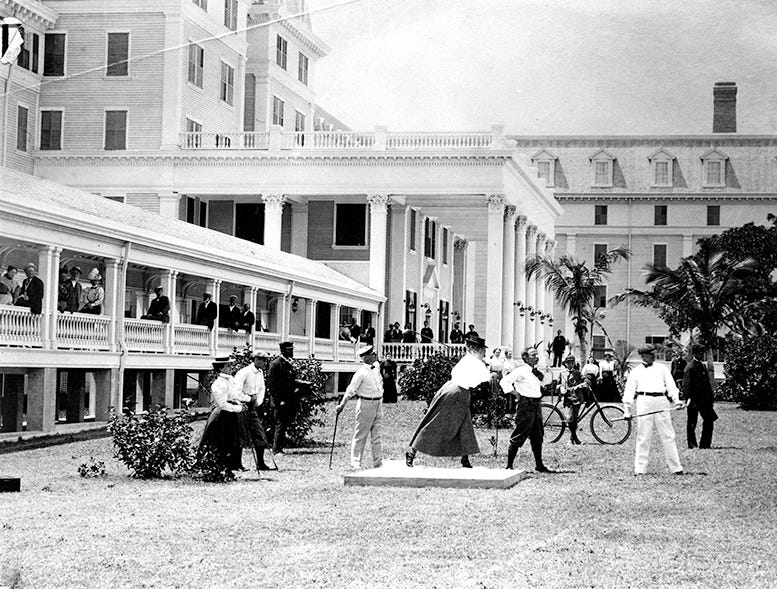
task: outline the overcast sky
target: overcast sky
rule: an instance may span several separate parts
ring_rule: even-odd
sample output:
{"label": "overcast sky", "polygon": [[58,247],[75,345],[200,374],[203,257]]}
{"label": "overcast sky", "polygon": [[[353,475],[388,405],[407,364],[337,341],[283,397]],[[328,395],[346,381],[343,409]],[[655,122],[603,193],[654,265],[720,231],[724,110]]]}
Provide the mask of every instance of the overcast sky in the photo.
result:
{"label": "overcast sky", "polygon": [[[487,130],[493,124],[504,124],[507,132],[519,134],[611,134],[710,133],[712,128],[712,86],[718,80],[738,83],[738,132],[760,134],[777,132],[777,2],[770,0],[545,0],[361,0],[312,15],[314,30],[331,48],[331,53],[319,62],[315,81],[319,104],[357,131],[384,124],[391,130]],[[313,10],[343,0],[309,0]]]}

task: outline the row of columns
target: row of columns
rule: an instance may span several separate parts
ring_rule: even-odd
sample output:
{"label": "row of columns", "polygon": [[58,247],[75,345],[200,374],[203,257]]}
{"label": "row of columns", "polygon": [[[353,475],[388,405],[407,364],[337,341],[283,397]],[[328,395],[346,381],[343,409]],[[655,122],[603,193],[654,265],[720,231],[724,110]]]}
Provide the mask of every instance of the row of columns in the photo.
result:
{"label": "row of columns", "polygon": [[[492,194],[487,197],[488,207],[486,313],[485,336],[492,345],[511,345],[516,351],[543,341],[544,348],[552,337],[552,327],[547,319],[547,315],[552,315],[554,302],[553,295],[535,275],[528,279],[525,274],[526,260],[538,256],[553,257],[555,242],[543,233],[513,206],[506,204],[503,194]],[[540,320],[544,313],[546,320]]]}

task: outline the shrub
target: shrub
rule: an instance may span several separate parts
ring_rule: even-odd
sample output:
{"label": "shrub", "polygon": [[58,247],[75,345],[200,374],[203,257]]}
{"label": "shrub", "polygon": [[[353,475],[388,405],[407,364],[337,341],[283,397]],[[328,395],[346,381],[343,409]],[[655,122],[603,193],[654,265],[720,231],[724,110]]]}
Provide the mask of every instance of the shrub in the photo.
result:
{"label": "shrub", "polygon": [[80,464],[78,468],[78,472],[81,477],[88,478],[98,478],[106,475],[105,464],[103,461],[96,460],[94,457],[90,457],[88,461]]}
{"label": "shrub", "polygon": [[197,450],[194,461],[190,469],[192,476],[199,478],[205,482],[214,482],[218,483],[229,482],[235,480],[235,475],[227,466],[224,461],[219,458],[213,448],[209,445],[205,445]]}
{"label": "shrub", "polygon": [[777,408],[777,348],[777,337],[768,335],[740,338],[730,335],[726,338],[725,367],[726,381],[719,386],[722,396],[736,399],[744,409],[773,410]]}
{"label": "shrub", "polygon": [[107,430],[113,435],[114,455],[129,468],[133,477],[145,479],[161,478],[166,470],[174,475],[178,475],[189,470],[192,462],[191,441],[192,428],[189,426],[186,411],[179,411],[170,416],[165,408],[158,405],[145,414],[137,414],[126,408],[122,414],[112,413]]}
{"label": "shrub", "polygon": [[450,357],[440,353],[436,353],[425,359],[416,359],[411,367],[405,370],[398,379],[401,392],[408,400],[424,400],[428,405],[439,388],[450,379],[452,369],[460,358]]}

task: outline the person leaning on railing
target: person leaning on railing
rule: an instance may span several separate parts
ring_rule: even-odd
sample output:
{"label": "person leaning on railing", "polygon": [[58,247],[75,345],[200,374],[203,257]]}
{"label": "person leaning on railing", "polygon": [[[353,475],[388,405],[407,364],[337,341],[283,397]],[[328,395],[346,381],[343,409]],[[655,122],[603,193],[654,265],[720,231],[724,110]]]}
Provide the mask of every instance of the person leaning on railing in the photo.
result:
{"label": "person leaning on railing", "polygon": [[13,305],[20,288],[19,284],[14,279],[18,271],[14,266],[9,265],[6,270],[7,271],[0,276],[0,304],[7,305]]}
{"label": "person leaning on railing", "polygon": [[90,282],[90,286],[82,290],[81,301],[81,306],[78,312],[99,315],[102,311],[102,305],[104,300],[105,292],[103,287],[98,284],[102,278],[98,270],[94,268],[89,273],[88,278]]}
{"label": "person leaning on railing", "polygon": [[29,262],[24,269],[26,277],[22,284],[15,302],[16,306],[28,307],[32,315],[40,315],[42,312],[42,305],[45,289],[44,284],[41,279],[36,276],[37,269],[34,263]]}

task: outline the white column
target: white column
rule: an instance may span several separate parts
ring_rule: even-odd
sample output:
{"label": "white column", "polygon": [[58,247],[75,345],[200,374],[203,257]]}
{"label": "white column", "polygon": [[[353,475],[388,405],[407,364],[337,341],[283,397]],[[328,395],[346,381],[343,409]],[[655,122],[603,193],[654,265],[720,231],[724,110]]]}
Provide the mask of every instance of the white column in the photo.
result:
{"label": "white column", "polygon": [[[550,316],[554,316],[554,295],[545,284],[545,313]],[[546,319],[544,331],[544,337],[546,344],[552,341],[553,337],[553,325],[551,325],[550,320]],[[545,253],[546,257],[553,259],[554,257],[555,240],[548,240],[546,244]]]}
{"label": "white column", "polygon": [[167,270],[162,273],[161,281],[164,291],[168,297],[170,302],[169,316],[170,320],[166,326],[167,334],[165,340],[166,353],[173,353],[175,344],[174,340],[175,326],[177,323],[177,301],[176,284],[178,271],[172,270]]}
{"label": "white column", "polygon": [[315,328],[316,324],[317,300],[307,300],[308,314],[308,318],[307,316],[308,324],[307,326],[309,342],[309,355],[315,355]]}
{"label": "white column", "polygon": [[[385,293],[386,267],[387,213],[388,194],[369,194],[367,198],[370,210],[369,273],[369,287],[384,295]],[[375,326],[377,330],[381,326]]]}
{"label": "white column", "polygon": [[513,330],[513,349],[515,357],[520,357],[521,352],[525,346],[526,337],[525,314],[521,317],[520,308],[526,306],[526,280],[525,271],[526,249],[526,217],[522,215],[516,219],[515,236],[515,249],[514,256],[515,262],[514,275],[515,295],[514,299]]}
{"label": "white column", "polygon": [[333,352],[333,357],[334,361],[338,361],[339,357],[338,349],[339,350],[339,333],[341,304],[332,304],[330,319],[330,335],[334,343]]}
{"label": "white column", "polygon": [[486,315],[485,338],[491,347],[499,345],[501,341],[501,329],[502,325],[500,316],[502,307],[502,266],[504,227],[504,196],[500,194],[492,194],[487,197],[488,211],[487,258],[486,307]]}
{"label": "white column", "polygon": [[502,270],[503,282],[502,309],[502,345],[512,345],[514,329],[515,273],[515,232],[516,208],[512,206],[507,206],[504,215],[503,260],[503,266]]}
{"label": "white column", "polygon": [[122,285],[121,276],[119,269],[119,261],[115,259],[105,259],[105,275],[104,279],[105,289],[105,296],[103,307],[102,314],[111,317],[110,338],[110,351],[117,351],[118,331],[122,323],[120,319],[123,315],[124,310],[123,305],[123,293],[118,292]]}
{"label": "white column", "polygon": [[180,203],[181,194],[174,192],[169,192],[165,193],[158,193],[159,205],[159,214],[165,218],[179,219]]}
{"label": "white column", "polygon": [[[534,334],[533,343],[544,340],[543,333],[543,327],[540,322],[540,314],[545,313],[544,281],[537,276],[535,283],[536,292],[534,309],[535,308]],[[543,232],[537,233],[536,251],[536,255],[540,256],[544,256],[546,236]],[[547,342],[543,341],[540,351],[540,357],[542,358],[543,351]]]}
{"label": "white column", "polygon": [[475,324],[475,291],[476,287],[475,272],[477,249],[478,243],[470,240],[467,244],[465,252],[465,281],[464,306],[462,320],[462,331],[467,332],[469,324]]}
{"label": "white column", "polygon": [[[536,307],[536,277],[532,275],[532,278],[526,281],[526,296],[525,305],[527,309],[524,323],[525,329],[525,336],[524,347],[528,347],[536,344],[534,329],[533,313]],[[536,254],[536,237],[537,227],[534,225],[529,225],[526,231],[526,260],[534,258]]]}
{"label": "white column", "polygon": [[57,311],[60,255],[63,248],[52,246],[42,246],[38,252],[37,276],[44,284],[44,294],[41,312],[41,336],[44,348],[56,348],[57,332]]}
{"label": "white column", "polygon": [[[576,338],[573,324],[570,317],[569,317],[564,310],[564,333],[565,337],[569,342],[573,342],[573,351],[574,347]],[[570,232],[566,237],[566,256],[576,257],[576,234]]]}
{"label": "white column", "polygon": [[281,234],[283,206],[285,201],[285,196],[281,194],[270,194],[263,195],[262,199],[265,204],[264,219],[264,245],[277,250],[281,250]]}
{"label": "white column", "polygon": [[693,235],[683,234],[683,243],[682,256],[683,258],[688,257],[692,255],[694,251],[694,242]]}

